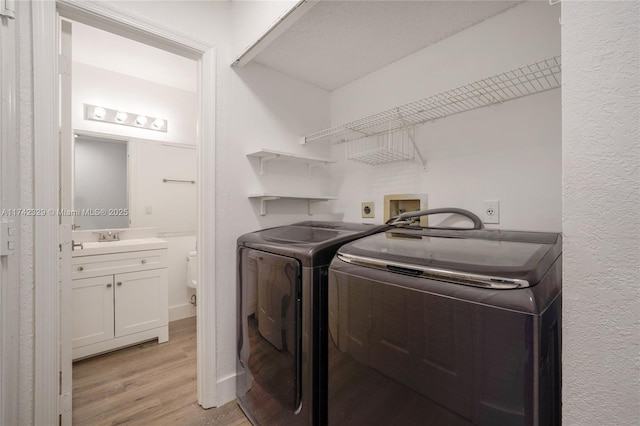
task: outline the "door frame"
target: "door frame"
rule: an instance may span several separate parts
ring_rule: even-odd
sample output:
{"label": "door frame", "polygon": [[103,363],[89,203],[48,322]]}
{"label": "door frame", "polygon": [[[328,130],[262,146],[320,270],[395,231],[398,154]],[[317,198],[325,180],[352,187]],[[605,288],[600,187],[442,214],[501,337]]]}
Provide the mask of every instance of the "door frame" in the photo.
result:
{"label": "door frame", "polygon": [[[58,77],[58,46],[60,35],[58,20],[60,16],[92,26],[198,61],[198,115],[197,119],[198,193],[198,254],[201,259],[215,259],[215,99],[216,51],[215,47],[100,3],[75,0],[32,1],[32,24],[34,77],[34,207],[47,210],[58,208],[59,163],[50,159],[58,157],[59,98]],[[57,424],[59,397],[59,346],[58,253],[58,217],[52,215],[39,217],[35,221],[34,251],[35,263],[35,378],[35,424]],[[197,341],[197,376],[198,402],[206,409],[217,405],[215,261],[199,262],[198,278],[199,290]]]}
{"label": "door frame", "polygon": [[[20,308],[17,302],[20,298],[19,256],[20,250],[18,228],[20,224],[19,218],[1,217],[0,221],[12,228],[15,233],[14,241],[15,247],[12,254],[0,255],[0,424],[17,424],[19,416],[18,410],[19,400],[19,374],[20,356],[18,343],[20,334]],[[17,46],[17,31],[14,13],[7,5],[0,5],[0,208],[18,208],[18,190],[19,174],[17,162],[19,141],[17,123],[17,68],[16,60]],[[7,239],[1,238],[2,245],[8,244]]]}

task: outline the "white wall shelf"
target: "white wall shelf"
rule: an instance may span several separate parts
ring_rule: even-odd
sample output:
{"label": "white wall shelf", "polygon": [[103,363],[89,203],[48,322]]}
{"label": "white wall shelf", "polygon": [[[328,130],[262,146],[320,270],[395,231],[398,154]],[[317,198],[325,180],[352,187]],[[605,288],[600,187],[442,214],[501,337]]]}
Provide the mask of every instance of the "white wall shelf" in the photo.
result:
{"label": "white wall shelf", "polygon": [[561,56],[549,58],[480,80],[413,102],[400,106],[357,120],[304,136],[304,143],[316,141],[329,141],[333,143],[343,143],[376,136],[386,133],[408,129],[421,124],[456,114],[561,87]]}
{"label": "white wall shelf", "polygon": [[267,214],[266,205],[268,201],[273,201],[283,199],[290,199],[307,200],[308,204],[308,214],[312,216],[311,207],[312,202],[322,202],[336,199],[336,197],[330,196],[310,196],[292,195],[272,193],[258,193],[256,194],[251,194],[247,197],[250,199],[258,199],[260,202],[260,215],[263,216]]}
{"label": "white wall shelf", "polygon": [[265,149],[247,154],[247,157],[252,158],[259,158],[260,162],[260,174],[264,175],[266,171],[265,166],[267,162],[274,160],[282,160],[292,162],[303,163],[307,164],[308,177],[311,178],[311,171],[312,167],[331,163],[335,162],[328,159],[301,155],[277,151]]}

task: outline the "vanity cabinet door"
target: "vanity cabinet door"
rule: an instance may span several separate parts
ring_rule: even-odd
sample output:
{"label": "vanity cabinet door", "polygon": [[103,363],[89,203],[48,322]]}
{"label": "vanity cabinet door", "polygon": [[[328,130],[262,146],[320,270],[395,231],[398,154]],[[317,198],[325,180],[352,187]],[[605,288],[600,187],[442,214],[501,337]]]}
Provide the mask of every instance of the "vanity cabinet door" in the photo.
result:
{"label": "vanity cabinet door", "polygon": [[72,324],[72,347],[75,348],[112,339],[114,335],[114,306],[113,302],[114,290],[113,274],[106,276],[72,280],[72,313],[73,317]]}
{"label": "vanity cabinet door", "polygon": [[168,285],[167,268],[119,274],[114,275],[115,287],[115,336],[119,337],[167,325],[168,321]]}

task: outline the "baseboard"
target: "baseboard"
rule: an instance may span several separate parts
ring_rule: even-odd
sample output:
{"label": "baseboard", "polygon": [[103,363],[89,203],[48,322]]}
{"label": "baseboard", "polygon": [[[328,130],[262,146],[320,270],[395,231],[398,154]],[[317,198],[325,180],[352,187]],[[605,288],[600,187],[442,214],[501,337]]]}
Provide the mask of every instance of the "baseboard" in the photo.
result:
{"label": "baseboard", "polygon": [[191,303],[187,303],[182,305],[177,305],[169,307],[169,322],[191,317],[196,316],[196,307],[190,304]]}
{"label": "baseboard", "polygon": [[235,373],[225,378],[217,381],[216,386],[216,398],[217,402],[216,406],[219,407],[227,403],[236,399],[236,375]]}

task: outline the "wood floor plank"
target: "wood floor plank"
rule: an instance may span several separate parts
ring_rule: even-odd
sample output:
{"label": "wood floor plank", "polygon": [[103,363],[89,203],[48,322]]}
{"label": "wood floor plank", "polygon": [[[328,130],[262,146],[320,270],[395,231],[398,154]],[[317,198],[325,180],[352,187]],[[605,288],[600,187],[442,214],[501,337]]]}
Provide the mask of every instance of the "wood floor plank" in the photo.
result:
{"label": "wood floor plank", "polygon": [[218,408],[205,410],[197,404],[196,365],[196,318],[189,318],[169,323],[170,340],[163,344],[152,341],[74,363],[73,370],[73,426],[93,425],[159,425],[202,426],[206,425],[227,426],[250,426],[249,422],[235,401]]}

